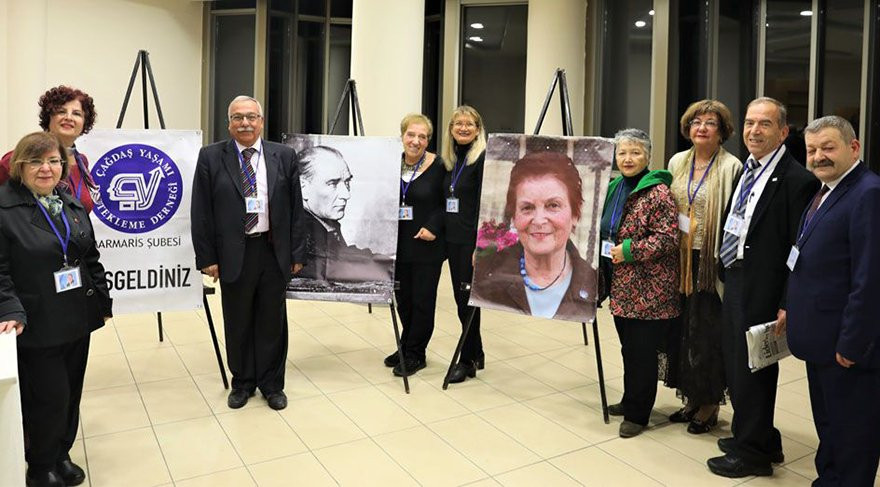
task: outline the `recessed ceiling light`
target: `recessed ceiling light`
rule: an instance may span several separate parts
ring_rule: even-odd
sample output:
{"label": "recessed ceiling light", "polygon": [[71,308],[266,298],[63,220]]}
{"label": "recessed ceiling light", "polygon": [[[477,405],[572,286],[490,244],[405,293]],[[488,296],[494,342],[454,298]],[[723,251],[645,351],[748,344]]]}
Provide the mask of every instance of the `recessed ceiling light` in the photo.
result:
{"label": "recessed ceiling light", "polygon": [[469,41],[476,42],[483,42],[483,38],[479,36],[472,36],[468,38]]}
{"label": "recessed ceiling light", "polygon": [[649,10],[648,14],[651,16],[654,16],[655,14],[655,10],[651,9],[653,10]]}
{"label": "recessed ceiling light", "polygon": [[806,17],[811,17],[813,14],[812,10],[804,10],[800,12],[800,15]]}
{"label": "recessed ceiling light", "polygon": [[647,24],[646,22],[642,20],[639,20],[634,23],[635,27],[640,28],[642,28],[646,26]]}
{"label": "recessed ceiling light", "polygon": [[476,29],[483,29],[484,27],[485,26],[481,23],[477,22],[470,24],[470,27]]}

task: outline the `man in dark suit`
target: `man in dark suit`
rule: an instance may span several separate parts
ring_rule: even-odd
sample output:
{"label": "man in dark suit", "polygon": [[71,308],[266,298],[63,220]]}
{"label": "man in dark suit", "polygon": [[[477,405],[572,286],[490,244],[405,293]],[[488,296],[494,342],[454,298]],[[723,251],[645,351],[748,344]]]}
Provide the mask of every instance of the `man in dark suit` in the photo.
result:
{"label": "man in dark suit", "polygon": [[781,333],[785,325],[785,290],[788,274],[786,262],[802,212],[818,187],[816,179],[787,152],[783,142],[788,134],[785,106],[771,98],[758,98],[748,105],[744,121],[743,141],[751,153],[729,203],[720,250],[721,269],[719,274],[725,284],[722,307],[722,350],[729,393],[734,411],[732,426],[733,437],[719,439],[718,446],[726,455],[709,459],[707,463],[712,472],[722,476],[736,478],[752,475],[772,475],[772,464],[783,461],[781,436],[773,424],[779,365],[774,364],[753,373],[749,369],[745,333],[751,326],[777,320],[777,332]]}
{"label": "man in dark suit", "polygon": [[390,257],[374,253],[369,249],[362,249],[347,243],[342,234],[340,221],[345,215],[345,211],[351,195],[350,187],[352,176],[348,165],[339,151],[328,146],[316,146],[300,151],[299,158],[303,205],[306,211],[306,223],[307,231],[306,252],[308,263],[297,277],[314,279],[323,281],[346,282],[393,281],[393,262]]}
{"label": "man in dark suit", "polygon": [[819,477],[813,485],[874,486],[880,455],[880,306],[880,254],[876,248],[880,235],[880,179],[859,160],[860,144],[850,123],[841,117],[829,116],[812,121],[805,130],[808,167],[823,184],[803,218],[788,266],[792,268],[788,289],[788,341],[793,354],[806,362],[813,416],[820,442],[814,461]]}
{"label": "man in dark suit", "polygon": [[206,275],[220,280],[228,365],[232,373],[232,390],[228,398],[228,406],[234,409],[244,406],[257,387],[275,410],[286,407],[287,399],[283,391],[287,348],[287,329],[285,295],[287,282],[304,264],[304,222],[296,155],[291,147],[262,140],[263,115],[261,105],[251,97],[239,96],[232,101],[228,109],[230,139],[201,148],[194,178],[191,213],[193,241],[197,267]]}

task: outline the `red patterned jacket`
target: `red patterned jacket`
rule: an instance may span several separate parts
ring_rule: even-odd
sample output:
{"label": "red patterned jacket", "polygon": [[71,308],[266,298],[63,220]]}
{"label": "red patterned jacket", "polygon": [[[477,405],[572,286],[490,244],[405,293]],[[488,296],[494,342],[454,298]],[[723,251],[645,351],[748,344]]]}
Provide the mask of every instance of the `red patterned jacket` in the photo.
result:
{"label": "red patterned jacket", "polygon": [[[676,318],[680,312],[679,279],[679,241],[678,214],[675,201],[669,188],[672,178],[668,171],[660,170],[647,173],[628,196],[624,206],[623,216],[616,234],[616,244],[622,244],[625,262],[613,266],[610,293],[610,310],[613,315],[621,317],[648,320]],[[608,193],[610,197],[623,177],[619,177],[610,183]],[[610,202],[606,198],[606,207]]]}

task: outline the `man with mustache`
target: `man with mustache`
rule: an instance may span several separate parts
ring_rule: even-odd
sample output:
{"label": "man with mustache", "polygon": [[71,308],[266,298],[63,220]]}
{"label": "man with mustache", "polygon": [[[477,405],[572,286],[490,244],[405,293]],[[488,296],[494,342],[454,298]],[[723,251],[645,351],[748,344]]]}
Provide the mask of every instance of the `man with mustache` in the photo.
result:
{"label": "man with mustache", "polygon": [[196,256],[196,265],[205,274],[220,282],[228,365],[232,374],[232,389],[227,402],[231,409],[243,407],[258,387],[272,409],[286,408],[287,399],[283,391],[287,350],[286,287],[291,275],[299,272],[305,263],[304,242],[304,220],[296,153],[291,147],[262,140],[263,112],[258,100],[248,96],[237,96],[230,104],[228,110],[230,140],[203,147],[199,153],[194,181],[191,211],[192,238]]}
{"label": "man with mustache", "polygon": [[725,455],[709,459],[707,463],[712,473],[735,479],[751,475],[772,476],[772,463],[780,463],[784,460],[780,433],[773,425],[779,366],[774,364],[753,373],[749,368],[745,332],[752,326],[777,320],[776,333],[784,332],[786,319],[785,290],[789,272],[786,263],[802,212],[818,188],[817,180],[787,152],[783,142],[788,134],[785,105],[774,99],[762,96],[748,105],[743,127],[743,140],[750,153],[743,172],[728,204],[718,253],[720,264],[719,277],[724,283],[722,310],[722,351],[729,394],[733,408],[732,437],[719,439],[718,446]]}
{"label": "man with mustache", "polygon": [[815,460],[818,478],[813,485],[874,486],[880,455],[880,318],[880,256],[875,247],[880,234],[880,178],[860,160],[860,144],[850,123],[837,115],[814,119],[805,130],[807,166],[823,184],[803,217],[789,261],[791,272],[788,288],[788,340],[792,354],[805,361],[814,421],[820,441]]}
{"label": "man with mustache", "polygon": [[368,249],[361,249],[347,243],[342,235],[341,224],[351,193],[352,174],[342,154],[336,149],[326,146],[314,146],[299,152],[300,176],[303,203],[306,213],[306,223],[307,231],[306,252],[308,263],[297,277],[336,282],[392,281],[393,264],[390,257],[376,254]]}

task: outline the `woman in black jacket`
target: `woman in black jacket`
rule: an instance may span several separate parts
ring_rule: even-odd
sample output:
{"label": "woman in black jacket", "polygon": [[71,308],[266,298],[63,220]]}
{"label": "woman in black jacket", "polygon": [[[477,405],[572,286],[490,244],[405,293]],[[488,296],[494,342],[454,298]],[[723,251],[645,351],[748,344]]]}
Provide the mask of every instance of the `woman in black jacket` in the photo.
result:
{"label": "woman in black jacket", "polygon": [[401,125],[401,134],[404,150],[401,160],[400,199],[398,238],[395,271],[395,278],[399,283],[399,289],[394,291],[403,328],[401,343],[403,348],[405,372],[399,361],[398,353],[394,353],[385,358],[385,366],[394,367],[393,372],[396,376],[408,376],[426,367],[425,352],[433,332],[438,283],[444,257],[443,234],[445,201],[443,190],[443,181],[446,171],[441,158],[425,150],[434,130],[430,120],[422,114],[410,114],[403,118]]}
{"label": "woman in black jacket", "polygon": [[476,370],[484,368],[485,361],[480,332],[480,309],[468,306],[470,292],[463,284],[470,285],[473,274],[473,258],[477,235],[477,227],[486,143],[486,134],[481,116],[473,107],[462,105],[454,110],[443,143],[443,154],[447,172],[444,181],[446,200],[445,222],[446,226],[446,250],[458,316],[463,329],[471,312],[473,316],[469,330],[462,347],[459,362],[454,365],[449,377],[449,383],[458,383],[476,375]]}
{"label": "woman in black jacket", "polygon": [[17,348],[24,425],[29,441],[26,457],[28,463],[27,486],[54,486],[77,485],[86,479],[83,470],[72,462],[69,455],[78,427],[79,409],[91,333],[112,316],[109,292],[88,214],[82,203],[64,191],[55,190],[57,183],[68,174],[66,150],[54,135],[42,131],[24,136],[12,154],[9,183],[0,187],[0,333],[14,330],[19,334]]}

